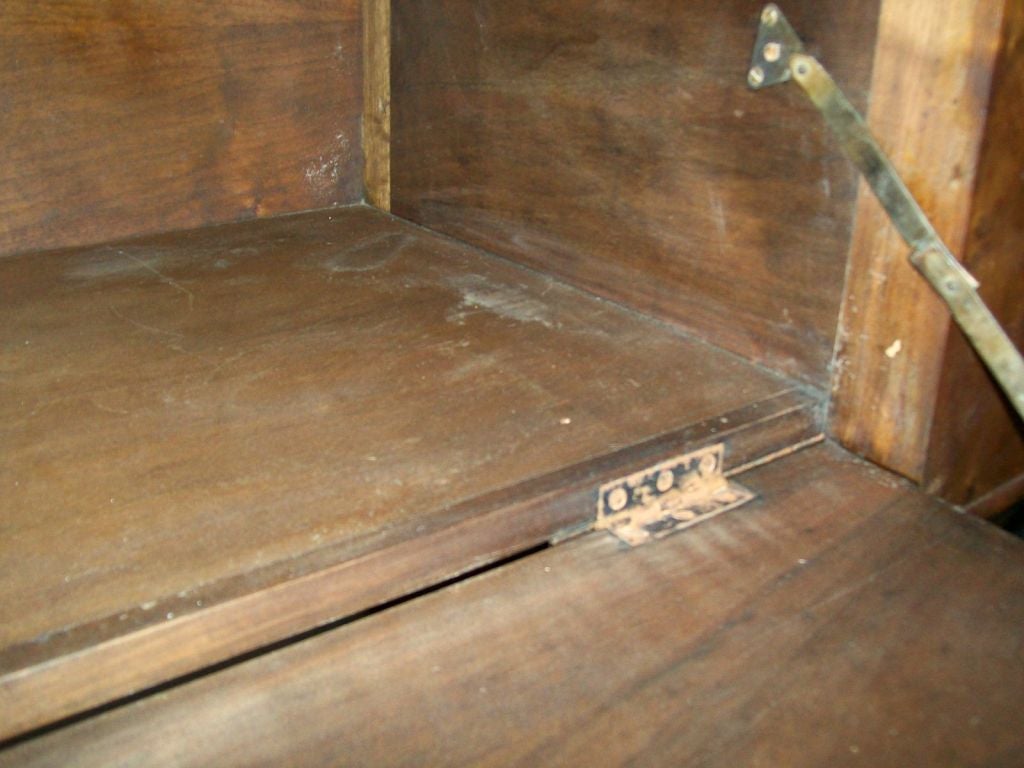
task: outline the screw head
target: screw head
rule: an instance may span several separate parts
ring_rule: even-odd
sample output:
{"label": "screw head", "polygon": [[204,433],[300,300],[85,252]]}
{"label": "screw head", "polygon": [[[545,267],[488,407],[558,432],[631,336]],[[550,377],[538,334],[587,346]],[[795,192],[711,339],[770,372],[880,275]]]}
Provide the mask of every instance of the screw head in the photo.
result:
{"label": "screw head", "polygon": [[769,42],[764,45],[762,54],[765,61],[771,63],[778,61],[781,56],[782,48],[778,42]]}
{"label": "screw head", "polygon": [[717,462],[716,457],[712,454],[707,454],[700,458],[699,467],[699,471],[702,476],[705,476],[715,471],[717,467]]}
{"label": "screw head", "polygon": [[619,487],[612,490],[608,497],[608,503],[612,510],[617,512],[625,508],[628,501],[628,495],[623,488]]}
{"label": "screw head", "polygon": [[674,485],[675,479],[673,474],[668,471],[662,471],[658,476],[656,480],[656,486],[659,492],[663,493],[669,490]]}
{"label": "screw head", "polygon": [[762,12],[761,19],[762,23],[767,26],[772,26],[777,23],[779,16],[778,8],[775,5],[771,4],[765,7]]}
{"label": "screw head", "polygon": [[758,87],[765,81],[765,74],[763,69],[759,66],[753,66],[748,73],[748,83],[754,87]]}

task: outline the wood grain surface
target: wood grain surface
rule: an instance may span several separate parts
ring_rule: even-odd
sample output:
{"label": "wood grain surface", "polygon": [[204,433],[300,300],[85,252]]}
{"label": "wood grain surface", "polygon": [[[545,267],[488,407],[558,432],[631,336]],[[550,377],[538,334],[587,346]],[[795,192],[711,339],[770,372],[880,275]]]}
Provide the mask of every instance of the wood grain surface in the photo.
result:
{"label": "wood grain surface", "polygon": [[[981,283],[981,295],[1019,348],[1024,350],[1024,188],[1024,54],[1024,3],[1006,0],[998,58],[994,67],[985,134],[977,166],[975,191],[963,259]],[[927,488],[958,504],[971,503],[975,512],[992,515],[1024,498],[1024,426],[957,329],[953,328],[948,342],[939,387],[925,475]]]}
{"label": "wood grain surface", "polygon": [[390,72],[391,46],[391,0],[363,0],[364,28],[364,102],[362,122],[363,147],[365,159],[364,180],[366,202],[384,211],[390,210],[390,130],[390,109],[391,95]]}
{"label": "wood grain surface", "polygon": [[325,3],[314,0],[258,0],[175,2],[168,0],[4,0],[0,10],[0,254],[98,242],[131,235],[354,202],[362,198],[360,122],[362,107],[362,26],[359,0]]}
{"label": "wood grain surface", "polygon": [[[392,200],[395,213],[569,279],[595,292],[671,320],[717,344],[819,385],[827,381],[843,284],[856,186],[854,172],[832,146],[824,124],[798,90],[787,86],[756,94],[746,88],[746,73],[763,3],[750,0],[683,2],[449,0],[411,0],[395,4],[393,20],[392,95]],[[820,53],[858,105],[865,105],[876,23],[877,4],[794,0],[784,9],[813,52]]]}
{"label": "wood grain surface", "polygon": [[389,599],[543,540],[592,514],[597,480],[701,441],[731,440],[731,467],[818,435],[816,398],[736,357],[579,291],[362,206],[162,236],[101,247],[0,260],[0,511],[0,733],[6,736]]}
{"label": "wood grain surface", "polygon": [[956,514],[891,476],[824,445],[753,471],[743,480],[761,494],[757,502],[654,544],[630,551],[605,534],[591,534],[363,620],[0,753],[0,765],[403,765],[1018,766],[1024,746],[1018,705],[1024,693],[1024,543],[972,517]]}
{"label": "wood grain surface", "polygon": [[[963,260],[972,216],[973,196],[981,180],[977,163],[985,135],[993,71],[999,47],[1003,3],[957,0],[944,4],[941,15],[930,0],[883,0],[871,91],[870,128],[952,252]],[[936,408],[948,340],[956,330],[943,303],[908,262],[909,250],[865,185],[859,197],[833,382],[833,432],[848,448],[917,481],[930,482],[926,474],[932,429],[955,431],[974,416]],[[988,270],[984,295],[998,297],[1004,283],[1008,302],[1017,302],[1021,280],[1018,252],[997,258]],[[978,364],[971,361],[951,372],[957,388],[970,381],[959,404],[970,413],[988,385],[966,370]],[[990,404],[983,407],[992,415],[951,445],[955,451],[974,451],[972,444],[992,428],[1005,438],[1006,425],[995,427],[998,415]],[[954,459],[933,488],[965,489],[977,471],[969,469],[961,479]],[[1014,168],[1013,147],[1020,137],[1008,137],[1011,143],[994,148]],[[996,226],[1008,232],[1019,228],[1020,215],[1003,208],[1010,221]],[[990,220],[1000,219],[999,212],[989,212]],[[979,453],[978,462],[990,461]]]}

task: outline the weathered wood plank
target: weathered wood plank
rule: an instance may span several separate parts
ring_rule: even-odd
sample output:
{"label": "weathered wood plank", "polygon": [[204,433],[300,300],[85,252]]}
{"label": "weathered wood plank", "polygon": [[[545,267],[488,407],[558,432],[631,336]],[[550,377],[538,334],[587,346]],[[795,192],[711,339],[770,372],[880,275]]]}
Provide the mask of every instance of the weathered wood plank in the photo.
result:
{"label": "weathered wood plank", "polygon": [[359,0],[330,3],[285,0],[97,2],[86,0],[4,0],[0,10],[0,254],[108,241],[121,237],[359,201],[361,197],[362,24]]}
{"label": "weathered wood plank", "polygon": [[592,535],[543,552],[415,601],[0,753],[4,765],[337,765],[783,765],[794,766],[1017,765],[1024,746],[1018,705],[1024,693],[1024,544],[976,519],[954,514],[899,480],[829,447],[819,447],[753,471],[743,479],[762,495],[759,501],[655,544],[629,551],[605,535]]}

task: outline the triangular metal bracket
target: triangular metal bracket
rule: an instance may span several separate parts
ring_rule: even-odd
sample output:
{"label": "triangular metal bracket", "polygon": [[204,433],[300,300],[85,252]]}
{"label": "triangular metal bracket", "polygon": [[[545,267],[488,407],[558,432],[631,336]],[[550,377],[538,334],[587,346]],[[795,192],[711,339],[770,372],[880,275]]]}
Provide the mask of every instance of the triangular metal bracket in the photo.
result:
{"label": "triangular metal bracket", "polygon": [[790,58],[794,53],[803,53],[803,44],[785,17],[776,5],[770,3],[762,11],[760,24],[747,79],[751,89],[759,89],[791,80]]}

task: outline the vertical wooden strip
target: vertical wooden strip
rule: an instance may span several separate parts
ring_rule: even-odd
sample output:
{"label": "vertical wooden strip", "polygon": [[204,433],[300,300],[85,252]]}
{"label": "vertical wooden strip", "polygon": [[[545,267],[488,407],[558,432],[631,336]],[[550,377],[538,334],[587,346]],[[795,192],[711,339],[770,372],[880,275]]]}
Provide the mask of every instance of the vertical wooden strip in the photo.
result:
{"label": "vertical wooden strip", "polygon": [[[938,13],[933,0],[883,0],[873,72],[869,124],[953,253],[962,254],[966,242],[977,158],[984,133],[992,70],[998,48],[1002,8],[998,0],[948,0]],[[859,192],[833,374],[833,431],[845,446],[920,482],[923,478],[941,372],[951,323],[947,311],[907,261],[908,250],[864,183]]]}
{"label": "vertical wooden strip", "polygon": [[[1024,301],[1020,300],[1024,279],[1024,111],[1024,6],[1019,0],[1006,0],[1000,53],[994,72],[984,140],[979,161],[967,243],[963,260],[981,283],[980,294],[1019,348],[1024,348]],[[970,503],[971,512],[993,515],[1024,495],[1024,426],[958,332],[950,338],[940,385],[936,413],[940,415],[932,430],[925,480],[927,489],[957,504]]]}
{"label": "vertical wooden strip", "polygon": [[364,181],[366,202],[382,210],[390,211],[390,44],[391,10],[390,0],[363,0],[364,20],[364,95],[363,140],[365,158]]}

